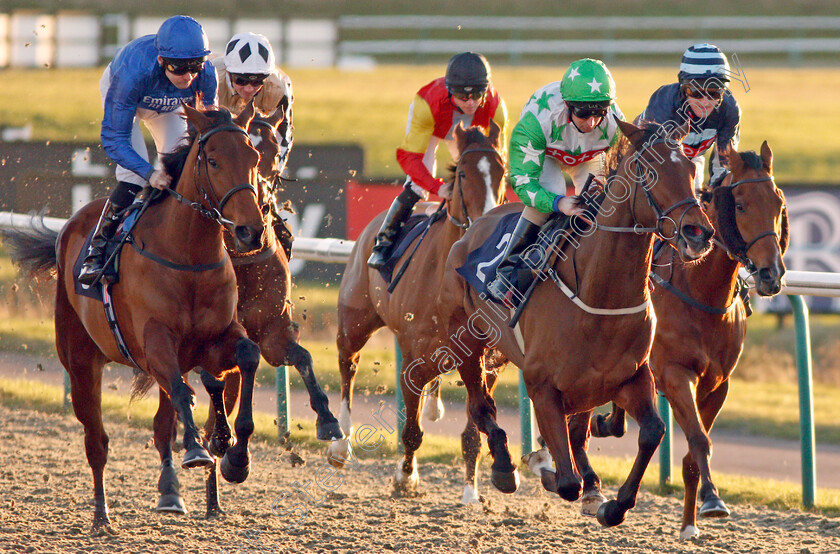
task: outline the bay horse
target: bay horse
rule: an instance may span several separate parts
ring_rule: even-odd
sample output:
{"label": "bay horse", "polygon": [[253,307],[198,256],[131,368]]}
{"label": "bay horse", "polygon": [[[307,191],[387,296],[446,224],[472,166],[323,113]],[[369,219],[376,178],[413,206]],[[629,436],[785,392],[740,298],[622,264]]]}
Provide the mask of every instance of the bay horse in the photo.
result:
{"label": "bay horse", "polygon": [[[423,388],[442,373],[435,358],[428,357],[445,342],[446,323],[438,316],[434,300],[442,280],[446,257],[452,244],[486,212],[500,203],[504,196],[505,161],[499,149],[501,129],[491,121],[488,137],[478,128],[463,129],[460,125],[454,128],[454,135],[460,155],[454,170],[451,199],[446,202],[447,218],[429,227],[397,287],[390,293],[379,271],[369,268],[366,263],[384,214],[380,214],[369,223],[356,241],[342,279],[339,292],[337,345],[342,383],[339,421],[347,439],[333,443],[328,452],[330,463],[341,468],[351,454],[350,438],[354,434],[351,419],[353,388],[361,350],[375,331],[386,326],[395,333],[403,358],[400,374],[402,393],[405,403],[405,424],[401,438],[406,452],[395,473],[395,489],[412,491],[420,484],[415,454],[422,442],[423,431],[418,417],[429,393]],[[477,501],[475,472],[481,444],[477,429],[469,420],[462,438],[466,464],[465,502]],[[498,488],[513,493],[518,485],[518,474],[508,452],[493,450],[493,480]],[[430,211],[435,205],[425,203],[418,205],[418,211]],[[415,246],[410,246],[399,262],[403,265]],[[504,432],[499,429],[501,443],[507,442]]]}
{"label": "bay horse", "polygon": [[[272,366],[291,365],[298,370],[310,396],[310,405],[317,415],[316,432],[318,440],[335,440],[343,437],[337,420],[329,409],[327,397],[316,378],[310,353],[299,344],[299,327],[292,319],[291,276],[286,248],[278,241],[276,229],[284,224],[274,210],[274,196],[283,168],[279,160],[280,149],[276,131],[283,121],[283,109],[279,108],[267,117],[256,113],[247,127],[251,143],[260,155],[258,202],[266,218],[265,236],[262,247],[258,250],[243,254],[237,253],[232,235],[224,234],[225,245],[232,261],[238,289],[237,317],[251,338],[259,345],[262,357]],[[226,373],[223,383],[202,371],[201,379],[212,400],[204,432],[214,456],[223,457],[232,439],[227,416],[232,413],[240,393],[241,377],[238,371]],[[161,473],[158,485],[160,495],[157,511],[185,513],[186,509],[180,494],[180,486],[171,461],[169,444],[174,440],[176,425],[175,415],[167,396],[161,392],[158,412],[155,417],[155,442],[161,456]],[[221,513],[215,467],[215,463],[206,470],[206,505],[208,518]]]}
{"label": "bay horse", "polygon": [[521,211],[521,205],[502,206],[480,219],[451,249],[438,302],[440,320],[449,324],[449,351],[467,388],[469,408],[473,419],[491,443],[497,426],[495,403],[486,388],[482,355],[487,347],[495,348],[521,370],[528,394],[533,402],[538,427],[556,464],[556,470],[548,463],[537,469],[544,487],[571,502],[580,498],[583,481],[571,453],[569,416],[587,412],[609,400],[617,402],[640,422],[639,449],[630,474],[615,499],[603,504],[596,515],[603,526],[619,525],[635,502],[642,476],[663,435],[665,427],[655,408],[653,379],[647,363],[655,326],[647,288],[654,234],[665,238],[684,260],[700,259],[711,248],[712,227],[692,193],[693,166],[683,153],[680,143],[688,127],[669,131],[653,123],[640,127],[618,120],[622,134],[615,171],[606,182],[605,197],[593,217],[594,225],[581,227],[577,236],[566,235],[566,249],[555,247],[544,253],[546,264],[514,328],[509,327],[510,313],[471,288],[456,270],[464,265],[468,254],[485,242],[504,215]]}
{"label": "bay horse", "polygon": [[[708,434],[727,397],[730,377],[741,355],[746,333],[746,314],[743,303],[737,300],[739,266],[745,266],[755,279],[756,292],[761,296],[770,297],[780,292],[785,269],[783,259],[789,240],[787,215],[784,194],[775,184],[772,172],[772,151],[765,140],[758,155],[754,152],[729,152],[731,174],[718,186],[702,195],[704,208],[716,227],[715,248],[701,261],[690,265],[667,257],[655,262],[652,277],[652,298],[658,319],[650,362],[657,386],[672,406],[675,419],[686,436],[689,451],[683,459],[682,471],[685,488],[684,507],[679,537],[686,540],[700,534],[695,524],[699,481],[700,517],[726,517],[731,513],[720,497],[710,475],[711,441]],[[592,420],[593,436],[619,435],[625,424],[625,411],[614,404],[612,413]]]}
{"label": "bay horse", "polygon": [[[226,110],[204,112],[184,105],[185,117],[197,132],[190,141],[180,167],[170,174],[175,184],[162,201],[150,205],[133,230],[134,242],[121,253],[119,282],[110,287],[110,297],[125,346],[121,350],[109,325],[101,301],[78,294],[73,267],[103,206],[104,199],[95,200],[74,214],[60,232],[15,230],[4,233],[13,260],[32,274],[55,270],[58,280],[55,311],[56,343],[59,357],[70,376],[72,402],[75,414],[84,427],[86,452],[94,483],[94,530],[112,531],[104,485],[104,472],[108,451],[108,437],[102,425],[101,392],[103,366],[110,361],[136,367],[153,378],[184,427],[183,468],[211,466],[215,460],[202,443],[192,412],[196,397],[182,375],[198,366],[218,378],[237,367],[242,376],[242,396],[235,424],[237,443],[226,452],[221,464],[222,475],[231,482],[242,482],[248,477],[250,460],[248,441],[253,432],[252,393],[260,352],[237,319],[236,277],[222,238],[223,228],[230,232],[238,253],[261,248],[265,229],[257,197],[257,153],[250,144],[246,129],[254,111],[248,107],[234,120]],[[147,381],[135,379],[133,393],[142,393]],[[162,446],[171,460],[171,443]]]}

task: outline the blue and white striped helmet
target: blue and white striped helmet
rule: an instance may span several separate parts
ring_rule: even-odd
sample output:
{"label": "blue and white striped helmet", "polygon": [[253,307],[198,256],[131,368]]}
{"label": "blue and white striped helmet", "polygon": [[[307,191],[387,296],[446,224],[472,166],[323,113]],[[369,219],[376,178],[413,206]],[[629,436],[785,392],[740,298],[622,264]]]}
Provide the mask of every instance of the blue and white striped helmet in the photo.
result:
{"label": "blue and white striped helmet", "polygon": [[694,79],[703,80],[714,78],[725,83],[729,82],[730,67],[726,57],[716,45],[705,43],[690,46],[684,53],[681,62],[678,77],[680,82]]}

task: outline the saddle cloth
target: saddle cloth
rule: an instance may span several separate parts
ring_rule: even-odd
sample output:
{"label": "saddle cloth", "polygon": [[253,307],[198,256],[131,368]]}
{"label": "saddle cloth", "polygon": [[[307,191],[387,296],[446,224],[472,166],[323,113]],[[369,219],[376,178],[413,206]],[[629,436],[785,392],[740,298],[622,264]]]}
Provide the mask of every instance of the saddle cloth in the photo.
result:
{"label": "saddle cloth", "polygon": [[431,217],[424,213],[411,215],[399,233],[395,240],[387,261],[379,269],[380,274],[386,283],[390,284],[395,269],[400,259],[406,252],[416,238],[423,233]]}

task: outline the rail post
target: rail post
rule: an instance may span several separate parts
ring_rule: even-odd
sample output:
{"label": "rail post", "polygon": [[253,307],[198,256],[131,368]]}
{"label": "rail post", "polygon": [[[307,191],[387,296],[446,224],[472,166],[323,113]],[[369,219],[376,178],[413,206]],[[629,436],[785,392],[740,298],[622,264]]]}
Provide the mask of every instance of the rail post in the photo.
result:
{"label": "rail post", "polygon": [[793,308],[795,322],[796,346],[800,416],[802,489],[803,505],[807,508],[814,507],[816,494],[816,476],[814,422],[813,405],[813,388],[811,351],[808,308],[801,296],[788,295]]}

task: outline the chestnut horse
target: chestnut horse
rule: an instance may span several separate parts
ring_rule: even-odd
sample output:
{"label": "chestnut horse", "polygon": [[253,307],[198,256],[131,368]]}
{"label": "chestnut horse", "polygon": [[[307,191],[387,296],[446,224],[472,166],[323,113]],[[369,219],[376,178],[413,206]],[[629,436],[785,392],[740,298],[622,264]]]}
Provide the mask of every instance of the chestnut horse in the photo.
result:
{"label": "chestnut horse", "polygon": [[616,500],[605,503],[598,511],[598,521],[607,527],[619,524],[633,505],[645,470],[665,431],[655,407],[653,379],[647,362],[653,335],[654,317],[649,304],[647,284],[654,233],[664,238],[687,260],[699,259],[711,248],[712,227],[692,193],[693,167],[679,145],[688,128],[675,130],[679,137],[667,137],[664,128],[652,124],[642,128],[619,120],[622,136],[616,172],[608,181],[593,227],[581,227],[578,236],[567,236],[565,251],[555,246],[548,254],[530,299],[513,330],[509,326],[510,313],[472,289],[456,270],[464,265],[468,253],[484,243],[504,215],[522,210],[520,205],[504,206],[481,218],[450,251],[439,299],[440,320],[449,323],[450,353],[457,353],[459,372],[467,388],[471,416],[491,444],[497,427],[495,403],[484,385],[483,351],[494,346],[521,370],[541,434],[556,463],[556,472],[549,463],[539,469],[544,487],[571,502],[581,497],[581,476],[571,453],[568,418],[614,399],[640,422],[639,449],[632,469]]}
{"label": "chestnut horse", "polygon": [[101,301],[77,293],[73,267],[102,209],[104,200],[93,201],[75,214],[57,235],[49,230],[4,232],[14,261],[31,273],[56,269],[58,282],[55,309],[56,341],[59,358],[70,375],[73,408],[85,431],[85,446],[94,481],[94,529],[111,529],[103,477],[109,446],[101,415],[102,366],[111,361],[133,366],[152,377],[171,400],[171,405],[184,427],[184,468],[211,466],[215,461],[203,444],[191,412],[196,398],[182,375],[198,365],[217,378],[238,367],[243,379],[241,402],[235,426],[238,442],[226,452],[220,468],[228,481],[243,482],[249,473],[248,441],[253,432],[252,393],[260,352],[236,317],[237,294],[235,273],[223,243],[223,227],[232,234],[237,252],[247,252],[261,247],[264,233],[263,217],[257,202],[257,153],[251,146],[245,130],[254,112],[250,107],[234,120],[226,110],[203,112],[184,105],[185,115],[197,132],[189,144],[180,172],[172,173],[174,188],[161,202],[151,205],[133,229],[133,242],[121,252],[119,282],[110,287],[110,296],[125,345],[121,350],[108,323]]}
{"label": "chestnut horse", "polygon": [[[500,129],[492,121],[488,137],[477,128],[462,129],[460,125],[453,130],[460,154],[455,171],[451,197],[446,204],[447,220],[431,225],[396,288],[389,295],[388,286],[377,270],[370,269],[366,263],[383,216],[377,216],[363,231],[353,249],[340,286],[338,306],[338,337],[337,342],[342,383],[342,401],[339,420],[348,439],[333,443],[329,451],[331,463],[341,468],[350,455],[352,393],[361,349],[375,331],[384,326],[395,332],[403,357],[401,385],[405,406],[405,425],[401,438],[405,448],[404,458],[398,465],[395,478],[395,488],[403,490],[414,490],[419,482],[415,456],[424,435],[418,416],[426,399],[424,387],[442,373],[435,358],[430,356],[445,342],[446,323],[437,314],[434,300],[442,280],[446,257],[452,244],[483,214],[500,203],[504,196],[505,163],[502,154],[498,152]],[[477,430],[469,421],[463,437],[467,465],[466,475],[465,501],[477,500],[475,489],[475,468],[480,450],[480,441]],[[500,453],[494,450],[494,473],[499,479],[496,487],[512,493],[518,485],[518,473],[506,450]],[[435,206],[421,203],[419,210],[431,211]],[[415,247],[411,246],[401,260],[402,265]],[[506,443],[504,432],[500,430],[502,443]]]}
{"label": "chestnut horse", "polygon": [[[682,461],[685,496],[680,538],[687,539],[699,535],[696,525],[698,486],[701,503],[700,517],[727,517],[730,511],[719,497],[710,472],[711,442],[708,434],[727,397],[730,377],[742,352],[746,330],[746,314],[743,304],[737,300],[738,269],[743,264],[754,277],[757,294],[767,297],[780,293],[785,269],[782,257],[789,242],[787,216],[783,192],[775,185],[772,173],[772,151],[764,141],[759,155],[753,152],[731,152],[729,158],[731,173],[720,185],[703,196],[704,208],[716,227],[715,248],[698,264],[686,264],[663,256],[655,262],[652,298],[658,319],[650,362],[657,386],[673,407],[675,419],[686,436],[689,451]],[[591,422],[594,435],[620,434],[625,424],[625,411],[615,405],[608,418],[601,416]]]}
{"label": "chestnut horse", "polygon": [[[299,372],[310,396],[310,405],[317,415],[316,427],[318,440],[335,440],[343,437],[337,421],[329,409],[327,397],[318,382],[312,369],[312,358],[308,351],[299,345],[298,325],[292,321],[291,278],[286,251],[276,238],[275,229],[284,224],[273,211],[275,188],[283,168],[278,161],[279,145],[276,134],[277,127],[283,122],[283,110],[279,108],[267,118],[256,114],[248,126],[250,141],[260,154],[259,168],[260,184],[258,200],[266,219],[265,236],[261,250],[244,254],[237,254],[232,236],[225,234],[225,244],[232,259],[239,294],[237,314],[249,337],[259,345],[262,356],[272,366],[293,365]],[[213,402],[204,431],[209,440],[210,452],[221,458],[230,444],[231,434],[227,418],[234,408],[240,392],[241,378],[239,372],[228,372],[222,383],[203,371],[201,378]],[[160,496],[157,511],[185,513],[186,509],[180,494],[180,487],[172,464],[169,444],[174,440],[176,425],[175,415],[167,396],[161,392],[159,408],[155,418],[155,443],[161,455],[161,473],[158,486]],[[207,516],[213,516],[220,512],[215,464],[206,469]]]}

